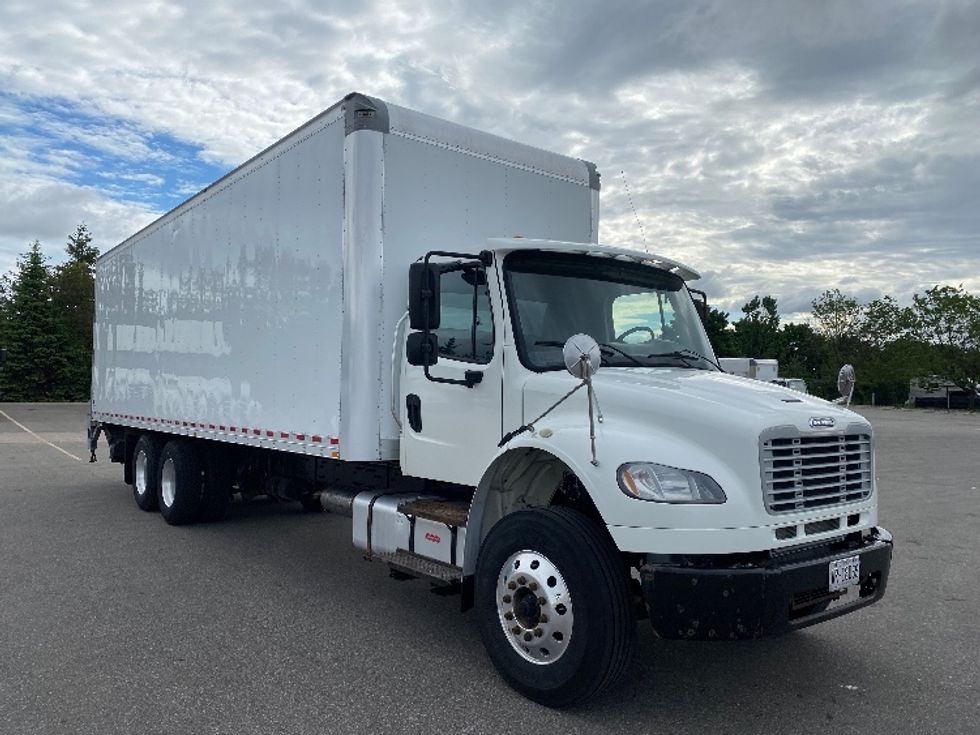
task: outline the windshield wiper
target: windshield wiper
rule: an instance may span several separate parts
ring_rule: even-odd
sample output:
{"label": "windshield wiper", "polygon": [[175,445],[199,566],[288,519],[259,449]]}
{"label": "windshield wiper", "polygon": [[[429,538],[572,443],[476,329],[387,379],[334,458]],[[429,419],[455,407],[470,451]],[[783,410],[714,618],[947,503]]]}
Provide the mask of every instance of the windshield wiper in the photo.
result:
{"label": "windshield wiper", "polygon": [[[719,365],[693,349],[687,348],[682,348],[678,350],[662,353],[654,353],[646,356],[648,359],[657,358],[674,358],[686,361],[687,366],[696,367],[690,363],[691,358],[703,361],[721,370]],[[698,369],[706,369],[704,368],[695,368]]]}
{"label": "windshield wiper", "polygon": [[[626,358],[638,366],[643,367],[647,367],[642,361],[620,349],[606,343],[596,343],[600,346],[600,351],[608,350],[610,352],[618,354]],[[535,346],[543,346],[564,347],[565,343],[555,340],[542,340],[534,342]],[[602,358],[609,360],[606,354],[602,354]]]}
{"label": "windshield wiper", "polygon": [[634,356],[629,354],[622,350],[606,343],[598,343],[601,349],[605,349],[618,354],[626,358],[641,367],[646,367],[646,365]]}

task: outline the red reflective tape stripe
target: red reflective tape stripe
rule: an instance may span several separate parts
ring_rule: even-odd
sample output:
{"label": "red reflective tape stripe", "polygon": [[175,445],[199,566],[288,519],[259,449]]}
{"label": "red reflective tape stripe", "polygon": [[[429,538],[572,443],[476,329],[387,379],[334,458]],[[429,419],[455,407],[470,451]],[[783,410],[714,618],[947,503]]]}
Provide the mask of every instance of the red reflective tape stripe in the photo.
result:
{"label": "red reflective tape stripe", "polygon": [[289,433],[285,432],[280,432],[280,438],[284,439],[288,439],[289,437]]}
{"label": "red reflective tape stripe", "polygon": [[339,443],[339,438],[337,437],[330,437],[328,442],[332,445],[338,445]]}
{"label": "red reflective tape stripe", "polygon": [[259,435],[261,434],[261,430],[259,429],[253,429],[253,434],[258,436]]}
{"label": "red reflective tape stripe", "polygon": [[296,438],[301,441],[305,440],[306,436],[305,434],[298,434],[297,433]]}
{"label": "red reflective tape stripe", "polygon": [[313,435],[311,438],[313,442],[318,443],[322,442],[323,441],[322,436],[317,435]]}

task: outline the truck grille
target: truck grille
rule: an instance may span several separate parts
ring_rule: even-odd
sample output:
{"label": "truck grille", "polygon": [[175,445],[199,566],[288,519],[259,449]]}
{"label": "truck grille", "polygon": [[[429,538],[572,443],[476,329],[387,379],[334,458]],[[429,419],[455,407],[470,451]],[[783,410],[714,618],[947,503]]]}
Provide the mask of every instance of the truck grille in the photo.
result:
{"label": "truck grille", "polygon": [[799,511],[861,501],[869,497],[872,491],[872,443],[870,434],[855,433],[829,436],[763,436],[761,444],[761,458],[762,485],[767,511],[773,514]]}

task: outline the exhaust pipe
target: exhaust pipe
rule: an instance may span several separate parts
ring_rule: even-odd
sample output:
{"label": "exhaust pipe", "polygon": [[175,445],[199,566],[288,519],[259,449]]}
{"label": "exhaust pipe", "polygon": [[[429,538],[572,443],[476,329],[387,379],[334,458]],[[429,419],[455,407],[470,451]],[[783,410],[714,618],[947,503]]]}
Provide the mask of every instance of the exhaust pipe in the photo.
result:
{"label": "exhaust pipe", "polygon": [[363,490],[337,489],[324,489],[320,493],[320,502],[323,510],[327,512],[345,516],[352,517],[353,513],[352,508],[354,498]]}

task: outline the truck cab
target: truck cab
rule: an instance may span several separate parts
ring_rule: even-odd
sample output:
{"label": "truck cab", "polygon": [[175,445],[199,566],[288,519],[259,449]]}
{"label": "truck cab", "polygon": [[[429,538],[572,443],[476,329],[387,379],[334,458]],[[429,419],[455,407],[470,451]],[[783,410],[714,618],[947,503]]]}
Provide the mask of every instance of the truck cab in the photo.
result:
{"label": "truck cab", "polygon": [[[465,540],[453,560],[471,581],[485,639],[502,674],[526,693],[547,702],[567,696],[570,689],[541,693],[540,667],[558,666],[577,630],[545,609],[563,604],[588,620],[582,596],[598,597],[599,580],[586,581],[589,593],[567,580],[588,573],[565,567],[590,554],[602,557],[622,588],[601,603],[598,617],[616,619],[617,594],[630,593],[623,619],[646,614],[659,637],[726,640],[759,637],[801,628],[869,605],[883,596],[890,564],[891,538],[877,523],[873,427],[860,415],[810,395],[722,372],[704,331],[698,301],[686,285],[699,276],[693,269],[664,257],[594,244],[510,239],[489,241],[480,253],[434,255],[415,265],[409,288],[410,311],[396,337],[398,416],[401,428],[400,465],[406,474],[475,489],[469,502]],[[551,555],[537,547],[533,536],[562,528],[569,514],[592,526],[593,543],[570,552],[549,540]],[[584,378],[567,369],[569,342],[584,335],[592,338],[598,369]],[[552,582],[561,590],[560,601],[536,596]]]}

